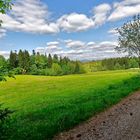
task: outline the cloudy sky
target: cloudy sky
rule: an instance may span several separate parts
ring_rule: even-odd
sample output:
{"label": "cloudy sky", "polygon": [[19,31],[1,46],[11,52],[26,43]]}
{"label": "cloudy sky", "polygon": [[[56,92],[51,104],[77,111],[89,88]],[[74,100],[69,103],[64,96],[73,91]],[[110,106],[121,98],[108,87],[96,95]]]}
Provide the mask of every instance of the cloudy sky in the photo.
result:
{"label": "cloudy sky", "polygon": [[100,59],[104,58],[121,56],[124,54],[119,54],[113,50],[117,43],[117,35],[114,29],[123,25],[123,23],[131,19],[133,15],[140,13],[140,0],[82,0],[23,0],[25,1],[17,0],[13,0],[14,5],[11,11],[6,15],[0,14],[0,19],[4,20],[3,21],[3,25],[0,29],[0,55],[8,56],[10,50],[14,50],[25,49],[29,50],[30,52],[34,49],[41,53],[45,53],[57,54],[63,56],[67,56],[73,59],[85,60]]}

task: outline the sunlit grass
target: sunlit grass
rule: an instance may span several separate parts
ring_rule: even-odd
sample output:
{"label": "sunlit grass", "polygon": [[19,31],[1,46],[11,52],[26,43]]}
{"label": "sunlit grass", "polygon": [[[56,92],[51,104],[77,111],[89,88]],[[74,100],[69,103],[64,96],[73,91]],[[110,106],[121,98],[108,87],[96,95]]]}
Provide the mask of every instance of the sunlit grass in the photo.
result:
{"label": "sunlit grass", "polygon": [[35,76],[16,76],[16,80],[14,79],[8,79],[8,81],[0,83],[0,102],[4,103],[6,107],[16,110],[13,116],[14,120],[12,124],[12,135],[11,139],[16,140],[28,139],[29,140],[40,140],[49,139],[59,132],[66,130],[87,119],[98,112],[102,111],[106,108],[118,102],[122,98],[126,96],[133,91],[140,88],[140,82],[139,77],[133,78],[139,72],[136,70],[128,70],[126,71],[118,71],[98,72],[78,75],[60,76],[55,77]]}

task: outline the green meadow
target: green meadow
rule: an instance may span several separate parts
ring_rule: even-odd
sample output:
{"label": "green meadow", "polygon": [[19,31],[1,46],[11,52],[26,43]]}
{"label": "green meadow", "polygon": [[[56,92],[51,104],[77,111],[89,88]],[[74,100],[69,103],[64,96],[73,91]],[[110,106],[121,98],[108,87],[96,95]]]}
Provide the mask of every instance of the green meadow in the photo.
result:
{"label": "green meadow", "polygon": [[47,76],[38,76],[22,75],[16,76],[16,79],[8,78],[6,82],[0,82],[0,101],[4,103],[4,107],[10,107],[10,109],[15,110],[12,116],[12,122],[10,123],[9,134],[10,134],[9,139],[14,140],[21,140],[25,139],[32,140],[40,140],[51,139],[60,132],[67,130],[84,121],[114,104],[118,102],[123,98],[127,96],[140,88],[140,82],[138,74],[138,70],[127,70],[123,71],[115,71],[97,72],[85,74],[78,75],[58,76],[51,77]]}

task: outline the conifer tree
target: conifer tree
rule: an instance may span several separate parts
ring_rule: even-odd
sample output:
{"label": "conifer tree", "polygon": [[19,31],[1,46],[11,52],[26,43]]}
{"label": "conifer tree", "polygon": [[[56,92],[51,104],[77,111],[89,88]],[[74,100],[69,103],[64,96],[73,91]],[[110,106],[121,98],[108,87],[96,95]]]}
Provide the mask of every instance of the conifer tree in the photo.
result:
{"label": "conifer tree", "polygon": [[9,63],[10,61],[10,67],[12,68],[16,68],[18,64],[18,59],[16,51],[14,52],[11,51],[10,54]]}
{"label": "conifer tree", "polygon": [[29,70],[30,66],[30,56],[28,51],[26,49],[24,52],[24,68],[26,72]]}
{"label": "conifer tree", "polygon": [[58,57],[57,54],[54,54],[53,58],[53,62],[56,63],[58,63],[59,59],[58,61]]}
{"label": "conifer tree", "polygon": [[53,63],[52,57],[50,53],[48,56],[48,68],[51,68]]}
{"label": "conifer tree", "polygon": [[75,71],[76,75],[78,72],[79,74],[80,68],[78,61],[76,61],[75,66]]}
{"label": "conifer tree", "polygon": [[18,54],[18,59],[19,63],[18,64],[20,68],[23,68],[24,60],[24,56],[22,50],[20,50]]}

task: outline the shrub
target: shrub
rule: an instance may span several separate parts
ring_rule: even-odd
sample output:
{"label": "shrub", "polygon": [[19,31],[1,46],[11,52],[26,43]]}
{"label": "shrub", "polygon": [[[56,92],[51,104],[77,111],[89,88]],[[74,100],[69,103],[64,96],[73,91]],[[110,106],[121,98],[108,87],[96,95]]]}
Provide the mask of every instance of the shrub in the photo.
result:
{"label": "shrub", "polygon": [[54,76],[58,75],[62,75],[63,71],[62,73],[62,69],[59,64],[55,63],[53,63],[51,70],[52,68],[52,75]]}
{"label": "shrub", "polygon": [[22,68],[18,67],[16,69],[15,67],[12,71],[13,74],[15,75],[22,74],[23,70]]}
{"label": "shrub", "polygon": [[7,139],[8,135],[8,131],[9,127],[8,123],[10,120],[10,116],[14,111],[9,110],[9,108],[4,108],[6,109],[2,108],[2,105],[0,105],[0,140],[2,140]]}
{"label": "shrub", "polygon": [[37,70],[38,70],[36,65],[34,64],[35,65],[31,65],[30,70],[30,74],[35,75],[39,74],[38,73]]}

